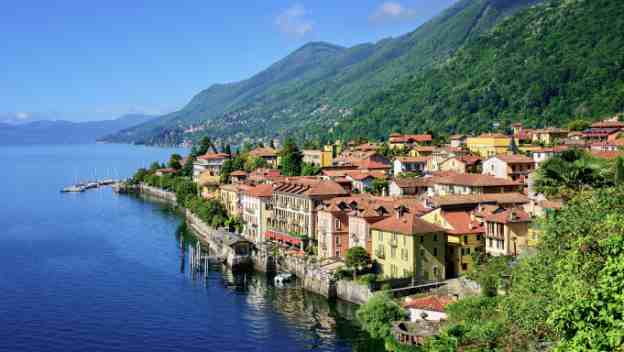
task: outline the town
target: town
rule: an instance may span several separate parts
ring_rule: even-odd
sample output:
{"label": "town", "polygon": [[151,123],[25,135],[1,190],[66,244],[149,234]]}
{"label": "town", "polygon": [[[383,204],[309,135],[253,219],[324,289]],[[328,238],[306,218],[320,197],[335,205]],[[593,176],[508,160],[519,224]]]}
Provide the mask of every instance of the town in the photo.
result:
{"label": "town", "polygon": [[364,304],[380,286],[408,296],[401,303],[410,313],[406,322],[394,322],[393,337],[402,344],[418,345],[435,332],[440,321],[445,319],[444,307],[455,300],[480,291],[477,283],[464,279],[476,270],[476,263],[491,257],[515,258],[534,254],[542,233],[540,223],[565,205],[565,196],[539,193],[535,188],[537,170],[549,159],[569,151],[577,151],[606,162],[621,161],[621,149],[624,145],[624,124],[617,116],[594,123],[578,123],[568,128],[529,129],[518,123],[509,126],[509,133],[487,133],[476,136],[452,135],[443,143],[435,143],[431,134],[390,134],[386,141],[335,142],[318,149],[301,149],[291,140],[285,140],[280,150],[278,141],[271,141],[270,146],[247,144],[233,154],[228,145],[219,150],[207,138],[196,146],[189,157],[174,156],[168,165],[154,165],[148,170],[139,170],[134,181],[180,193],[172,179],[184,174],[193,181],[191,192],[199,194],[202,201],[220,205],[224,211],[219,222],[205,215],[205,222],[216,227],[227,224],[231,231],[239,233],[259,254],[276,249],[284,256],[299,259],[303,266],[311,266],[300,271],[286,267],[300,276],[314,275],[339,281],[359,278],[367,293],[353,297],[338,292],[338,297]]}

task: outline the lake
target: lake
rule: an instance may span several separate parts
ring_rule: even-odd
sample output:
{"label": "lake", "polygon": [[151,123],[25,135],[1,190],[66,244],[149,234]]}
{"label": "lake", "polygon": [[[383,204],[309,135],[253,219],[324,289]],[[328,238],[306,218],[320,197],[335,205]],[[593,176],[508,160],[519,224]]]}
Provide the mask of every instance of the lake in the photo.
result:
{"label": "lake", "polygon": [[128,177],[139,167],[145,167],[155,160],[164,161],[176,150],[122,145],[93,145],[72,146],[0,147],[0,162],[4,169],[0,191],[0,351],[341,351],[377,351],[383,348],[361,331],[355,321],[355,306],[342,302],[331,302],[298,288],[276,289],[262,274],[234,275],[219,266],[212,266],[207,276],[195,277],[188,271],[188,239],[175,235],[182,218],[168,207],[132,197],[113,194],[109,187],[78,194],[61,194],[59,190],[70,183],[91,178]]}

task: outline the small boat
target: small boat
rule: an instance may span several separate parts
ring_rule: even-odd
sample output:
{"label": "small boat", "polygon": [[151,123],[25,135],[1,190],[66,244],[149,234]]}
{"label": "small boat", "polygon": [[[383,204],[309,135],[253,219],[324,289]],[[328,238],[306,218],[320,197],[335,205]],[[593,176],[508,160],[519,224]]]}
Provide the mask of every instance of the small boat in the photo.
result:
{"label": "small boat", "polygon": [[86,189],[90,189],[97,188],[99,186],[97,182],[89,182],[84,185],[85,190]]}
{"label": "small boat", "polygon": [[283,285],[293,280],[294,279],[294,275],[290,273],[281,273],[277,275],[276,275],[274,279],[274,283],[277,285]]}
{"label": "small boat", "polygon": [[72,186],[66,187],[61,190],[62,193],[74,193],[83,192],[85,191],[85,187],[78,185],[74,185]]}

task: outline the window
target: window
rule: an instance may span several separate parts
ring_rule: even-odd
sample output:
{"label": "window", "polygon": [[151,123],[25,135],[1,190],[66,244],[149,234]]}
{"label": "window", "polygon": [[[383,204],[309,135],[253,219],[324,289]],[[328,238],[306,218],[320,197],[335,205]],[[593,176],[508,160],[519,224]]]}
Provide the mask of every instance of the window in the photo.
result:
{"label": "window", "polygon": [[481,235],[477,235],[476,237],[477,241],[481,241]]}
{"label": "window", "polygon": [[464,244],[468,244],[468,236],[463,236]]}
{"label": "window", "polygon": [[336,236],[335,239],[335,244],[339,246],[340,244],[340,237]]}
{"label": "window", "polygon": [[433,241],[436,242],[438,241],[438,235],[437,234],[433,236]]}
{"label": "window", "polygon": [[462,271],[467,271],[468,269],[468,264],[464,263],[461,264]]}
{"label": "window", "polygon": [[420,243],[424,243],[424,236],[420,236]]}
{"label": "window", "polygon": [[439,268],[435,267],[433,269],[433,277],[437,279],[439,277],[438,273],[438,269]]}
{"label": "window", "polygon": [[433,253],[433,254],[436,258],[438,254],[438,249],[436,248],[434,248]]}
{"label": "window", "polygon": [[391,247],[391,255],[390,253],[391,258],[394,258],[392,259],[396,258],[396,247]]}
{"label": "window", "polygon": [[335,222],[335,226],[336,230],[340,230],[341,228],[341,223],[339,219],[336,219]]}
{"label": "window", "polygon": [[340,257],[340,252],[341,251],[337,250],[335,252],[335,257]]}
{"label": "window", "polygon": [[489,243],[488,247],[491,247],[489,248],[493,247],[493,239],[491,238],[489,238]]}

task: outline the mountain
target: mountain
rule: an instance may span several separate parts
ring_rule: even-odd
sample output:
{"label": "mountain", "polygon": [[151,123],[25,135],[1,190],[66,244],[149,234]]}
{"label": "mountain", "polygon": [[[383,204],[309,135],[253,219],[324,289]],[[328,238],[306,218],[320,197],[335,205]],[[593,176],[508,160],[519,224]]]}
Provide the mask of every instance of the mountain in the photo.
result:
{"label": "mountain", "polygon": [[[214,85],[198,94],[181,110],[107,137],[106,141],[144,143],[175,143],[187,138],[194,138],[204,134],[238,140],[242,137],[259,137],[282,136],[301,129],[311,122],[330,128],[334,123],[350,116],[353,108],[381,90],[389,88],[405,77],[412,76],[446,59],[459,48],[489,30],[503,18],[541,0],[460,0],[450,8],[412,32],[399,37],[347,48],[321,42],[309,43],[253,77],[240,82]],[[183,133],[191,125],[201,125],[192,133]]]}
{"label": "mountain", "polygon": [[0,124],[0,145],[21,145],[44,144],[68,144],[91,143],[96,142],[97,139],[104,136],[148,121],[155,118],[154,116],[135,114],[129,114],[113,120],[83,122],[57,121],[42,120],[18,125]]}
{"label": "mountain", "polygon": [[[330,136],[347,138],[358,136],[381,138],[394,130],[411,131],[432,131],[444,134],[492,130],[492,123],[498,122],[502,126],[509,126],[510,122],[520,121],[531,127],[560,126],[576,118],[596,119],[624,112],[624,3],[620,0],[553,0],[519,13],[502,22],[490,33],[475,40],[460,50],[445,63],[411,78],[407,78],[392,88],[379,93],[360,105],[352,116],[342,121]],[[324,133],[323,125],[308,129],[313,133]]]}

